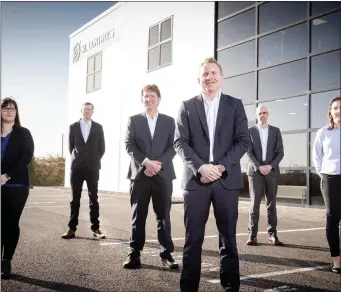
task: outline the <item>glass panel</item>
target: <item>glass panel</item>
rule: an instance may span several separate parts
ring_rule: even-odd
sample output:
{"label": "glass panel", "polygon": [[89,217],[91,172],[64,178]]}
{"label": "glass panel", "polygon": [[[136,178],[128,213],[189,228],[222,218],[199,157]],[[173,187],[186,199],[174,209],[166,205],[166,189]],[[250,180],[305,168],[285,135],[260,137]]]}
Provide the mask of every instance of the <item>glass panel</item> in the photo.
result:
{"label": "glass panel", "polygon": [[154,48],[149,50],[148,53],[148,70],[156,68],[159,66],[160,48],[159,46],[158,46]]}
{"label": "glass panel", "polygon": [[87,92],[89,92],[93,91],[94,87],[94,74],[90,74],[92,75],[88,75],[87,78]]}
{"label": "glass panel", "polygon": [[244,104],[251,103],[256,101],[256,92],[255,73],[251,73],[247,74],[223,80],[222,91],[225,93],[240,99],[242,100]]}
{"label": "glass panel", "polygon": [[305,23],[268,35],[259,39],[259,66],[270,66],[276,63],[305,56],[308,54],[308,48],[307,44],[308,38],[307,24]]}
{"label": "glass panel", "polygon": [[151,27],[149,30],[149,46],[152,46],[158,43],[159,41],[159,25],[158,25]]}
{"label": "glass panel", "polygon": [[288,96],[296,94],[305,93],[307,90],[307,66],[306,59],[294,62],[259,71],[259,100],[268,100],[273,99],[277,97],[281,97]]}
{"label": "glass panel", "polygon": [[255,35],[255,8],[250,10],[233,17],[218,23],[217,33],[218,39],[218,48],[238,42],[251,37]]}
{"label": "glass panel", "polygon": [[[307,133],[300,133],[298,134],[288,134],[282,135],[284,151],[285,155],[280,164],[280,167],[286,167],[290,168],[299,167],[307,167],[307,144],[308,140],[307,137]],[[292,146],[295,145],[295,147]]]}
{"label": "glass panel", "polygon": [[312,153],[313,145],[315,140],[316,134],[318,132],[310,132],[310,150],[309,165],[310,166],[314,167],[313,161],[312,158]]}
{"label": "glass panel", "polygon": [[311,90],[324,89],[335,87],[340,87],[341,83],[340,76],[340,71],[341,51],[337,51],[329,53],[312,57],[311,62]]}
{"label": "glass panel", "polygon": [[262,103],[269,111],[269,123],[277,127],[282,131],[288,131],[293,130],[306,129],[308,125],[307,124],[307,96],[302,96],[298,97],[281,100],[278,100],[270,102]]}
{"label": "glass panel", "polygon": [[305,204],[307,199],[307,178],[306,171],[302,170],[281,170],[280,176],[278,182],[278,186],[277,197],[283,201],[285,199],[286,202],[289,202],[301,204]]}
{"label": "glass panel", "polygon": [[172,23],[171,19],[169,19],[161,23],[161,41],[163,41],[167,39],[171,38],[171,21]]}
{"label": "glass panel", "polygon": [[223,69],[223,75],[226,77],[243,73],[255,68],[255,41],[251,41],[246,43],[226,49],[222,51],[217,51],[217,58],[218,62],[222,65]]}
{"label": "glass panel", "polygon": [[330,102],[334,97],[341,96],[341,90],[336,90],[332,91],[324,92],[321,93],[311,94],[311,111],[310,116],[311,124],[310,128],[320,128],[327,124],[328,122],[327,114],[329,109],[329,104]]}
{"label": "glass panel", "polygon": [[319,176],[315,170],[311,170],[313,171],[310,171],[310,190],[311,204],[316,205],[324,205],[324,202],[320,187],[320,184],[321,180]]}
{"label": "glass panel", "polygon": [[88,59],[87,62],[87,74],[89,74],[93,72],[94,72],[95,65],[94,64],[94,57],[92,57]]}
{"label": "glass panel", "polygon": [[98,71],[100,72],[96,72],[94,75],[95,77],[95,81],[94,90],[100,89],[101,87],[102,75],[102,71]]}
{"label": "glass panel", "polygon": [[99,54],[95,56],[95,70],[98,71],[96,70],[101,70],[102,66],[102,54]]}
{"label": "glass panel", "polygon": [[316,53],[328,50],[336,49],[341,47],[341,11],[330,14],[326,16],[314,19],[311,22],[311,34],[312,32],[311,41],[311,52]]}
{"label": "glass panel", "polygon": [[248,127],[251,127],[255,125],[256,123],[256,105],[254,104],[252,105],[248,105],[244,106],[244,107],[248,121]]}
{"label": "glass panel", "polygon": [[171,49],[172,42],[170,41],[161,45],[161,57],[160,66],[171,63],[172,61],[172,53]]}
{"label": "glass panel", "polygon": [[341,2],[339,1],[312,1],[311,4],[311,14],[313,15],[321,13],[327,12],[335,8],[341,8]]}
{"label": "glass panel", "polygon": [[287,2],[281,1],[279,2],[268,2],[259,6],[259,33],[261,34],[278,28],[292,23],[303,19],[307,17],[307,2],[299,2],[289,1]]}
{"label": "glass panel", "polygon": [[256,3],[253,1],[219,1],[218,4],[218,19],[227,16],[236,12],[252,5]]}

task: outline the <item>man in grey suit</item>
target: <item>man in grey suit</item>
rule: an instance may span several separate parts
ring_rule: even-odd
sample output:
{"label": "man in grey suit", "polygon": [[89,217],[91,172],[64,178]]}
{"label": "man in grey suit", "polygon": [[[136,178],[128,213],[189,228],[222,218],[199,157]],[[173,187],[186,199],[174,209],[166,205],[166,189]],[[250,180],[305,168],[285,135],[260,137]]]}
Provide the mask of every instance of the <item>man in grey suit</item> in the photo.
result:
{"label": "man in grey suit", "polygon": [[146,111],[141,114],[135,115],[129,118],[125,142],[127,152],[131,157],[128,176],[131,182],[130,189],[132,213],[132,219],[130,243],[130,252],[127,259],[123,264],[123,268],[137,268],[141,267],[140,253],[143,249],[145,242],[145,228],[150,198],[152,198],[153,206],[157,221],[157,228],[158,238],[161,248],[160,256],[162,264],[172,269],[178,268],[178,264],[174,260],[170,254],[174,251],[174,247],[171,235],[170,212],[172,200],[172,180],[176,178],[172,161],[175,155],[173,145],[175,126],[175,122],[173,118],[163,114],[158,113],[158,107],[161,97],[159,89],[155,84],[144,86],[141,92],[141,99],[145,107]]}
{"label": "man in grey suit", "polygon": [[246,114],[241,100],[221,93],[222,69],[214,58],[208,58],[201,64],[198,81],[202,89],[202,93],[188,100],[182,102],[177,121],[174,144],[176,151],[184,161],[184,172],[182,184],[184,191],[184,217],[186,232],[186,237],[183,255],[183,267],[180,282],[181,292],[193,292],[198,291],[201,271],[201,252],[205,234],[205,226],[209,216],[210,206],[212,202],[220,239],[220,280],[224,291],[239,291],[240,284],[239,261],[236,239],[236,227],[238,216],[238,206],[239,192],[243,185],[240,164],[240,159],[246,152],[249,146],[249,140]]}
{"label": "man in grey suit", "polygon": [[249,158],[248,171],[249,190],[251,199],[250,213],[249,218],[249,231],[250,235],[246,245],[257,245],[257,238],[260,204],[263,195],[265,192],[266,201],[268,228],[267,230],[269,234],[268,243],[275,245],[282,245],[283,243],[278,239],[277,232],[277,221],[276,200],[278,184],[278,179],[280,175],[279,164],[284,156],[282,137],[279,128],[269,125],[268,120],[269,113],[266,107],[259,105],[256,111],[258,123],[249,129],[251,143],[251,147],[247,153]]}

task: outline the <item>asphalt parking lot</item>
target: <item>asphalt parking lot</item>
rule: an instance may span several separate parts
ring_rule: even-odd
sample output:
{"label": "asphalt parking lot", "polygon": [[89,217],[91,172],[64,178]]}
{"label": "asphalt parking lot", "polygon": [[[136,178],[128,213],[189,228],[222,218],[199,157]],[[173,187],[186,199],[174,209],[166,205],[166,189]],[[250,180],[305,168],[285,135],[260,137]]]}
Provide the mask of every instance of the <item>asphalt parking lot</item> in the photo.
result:
{"label": "asphalt parking lot", "polygon": [[[13,278],[1,281],[1,291],[73,291],[86,292],[109,291],[146,291],[150,292],[179,291],[180,272],[165,269],[159,261],[155,217],[151,207],[147,221],[147,241],[141,257],[142,268],[137,270],[126,270],[121,267],[127,255],[131,214],[128,195],[120,195],[100,194],[100,212],[101,230],[108,236],[103,241],[93,238],[90,229],[88,199],[86,191],[83,191],[78,230],[75,239],[64,240],[60,237],[66,229],[69,216],[70,190],[57,188],[33,188],[21,220],[21,236],[12,265]],[[237,240],[240,258],[241,284],[241,291],[340,291],[340,276],[329,272],[330,256],[325,235],[325,209],[278,206],[278,237],[286,244],[281,247],[267,245],[265,206],[261,206],[260,233],[258,237],[259,246],[246,246],[248,213],[249,203],[240,201],[239,206],[239,217],[237,229]],[[212,209],[206,228],[206,233],[202,255],[202,268],[200,291],[220,291],[219,274],[218,236]],[[184,241],[183,204],[178,202],[172,205],[172,235],[175,246],[174,258],[181,264]]]}

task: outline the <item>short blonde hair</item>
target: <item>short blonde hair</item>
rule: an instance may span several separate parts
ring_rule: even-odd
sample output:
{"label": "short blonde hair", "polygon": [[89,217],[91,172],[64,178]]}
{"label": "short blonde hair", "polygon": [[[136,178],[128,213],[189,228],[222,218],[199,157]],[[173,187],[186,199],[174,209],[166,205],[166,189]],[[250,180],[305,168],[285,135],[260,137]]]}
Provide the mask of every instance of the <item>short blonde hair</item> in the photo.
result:
{"label": "short blonde hair", "polygon": [[148,90],[156,93],[160,100],[161,98],[161,94],[159,89],[157,85],[153,84],[149,84],[147,85],[146,85],[142,88],[141,93],[141,98],[143,95],[144,91],[147,91]]}
{"label": "short blonde hair", "polygon": [[215,58],[211,57],[207,58],[201,63],[200,68],[204,65],[209,63],[213,63],[217,65],[219,68],[222,75],[223,73],[222,68],[220,64],[217,62]]}

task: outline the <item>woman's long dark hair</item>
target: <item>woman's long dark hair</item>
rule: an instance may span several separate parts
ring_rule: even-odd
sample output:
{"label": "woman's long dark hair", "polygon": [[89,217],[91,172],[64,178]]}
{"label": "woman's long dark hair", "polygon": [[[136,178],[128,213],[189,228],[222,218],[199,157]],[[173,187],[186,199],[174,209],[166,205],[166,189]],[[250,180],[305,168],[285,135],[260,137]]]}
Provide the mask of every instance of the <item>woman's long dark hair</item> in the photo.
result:
{"label": "woman's long dark hair", "polygon": [[333,130],[335,126],[335,123],[332,116],[330,112],[332,108],[332,104],[336,101],[341,101],[341,97],[336,97],[332,99],[329,104],[328,119],[329,125],[328,129],[331,130]]}
{"label": "woman's long dark hair", "polygon": [[[15,128],[16,127],[21,127],[20,117],[19,116],[19,112],[17,104],[15,100],[11,98],[4,98],[1,102],[1,110],[9,105],[13,105],[16,110],[16,115],[14,123]],[[1,124],[1,126],[3,122],[1,117]],[[2,129],[2,126],[1,127]]]}

